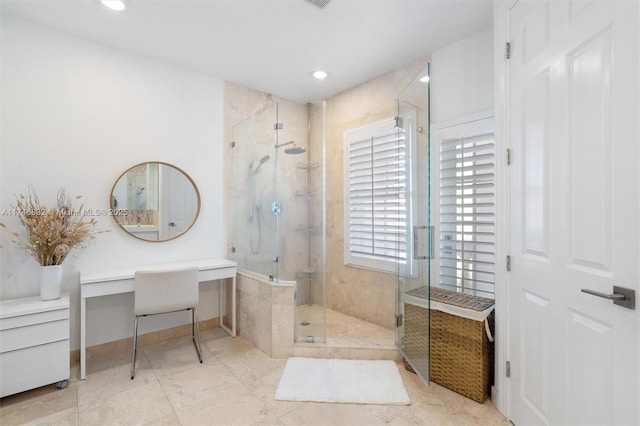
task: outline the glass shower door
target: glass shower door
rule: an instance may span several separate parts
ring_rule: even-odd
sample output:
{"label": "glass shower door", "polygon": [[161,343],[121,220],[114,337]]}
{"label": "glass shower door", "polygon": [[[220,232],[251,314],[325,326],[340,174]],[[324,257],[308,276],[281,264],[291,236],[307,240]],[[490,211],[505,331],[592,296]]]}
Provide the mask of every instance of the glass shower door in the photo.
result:
{"label": "glass shower door", "polygon": [[[295,341],[321,343],[326,341],[326,172],[325,101],[303,104],[281,99],[277,104],[272,105],[233,126],[232,171],[231,236],[233,257],[241,270],[269,279],[276,290],[277,286],[294,286],[295,300],[294,321]],[[289,308],[282,306],[282,313]]]}
{"label": "glass shower door", "polygon": [[398,300],[397,341],[406,363],[427,383],[429,382],[430,351],[429,328],[429,311],[431,260],[434,248],[432,242],[433,233],[431,224],[430,203],[430,64],[428,64],[403,91],[397,100],[397,116],[396,120],[397,138],[404,141],[406,152],[405,166],[406,182],[399,195],[406,205],[406,227],[404,231],[406,235],[405,262],[399,264],[398,275]]}
{"label": "glass shower door", "polygon": [[233,258],[238,262],[238,268],[267,276],[277,276],[277,266],[272,259],[277,255],[275,218],[271,211],[271,204],[276,198],[276,177],[277,169],[274,154],[274,124],[277,120],[277,106],[273,105],[240,122],[233,127],[233,143],[232,156],[233,160],[232,199],[232,234]]}

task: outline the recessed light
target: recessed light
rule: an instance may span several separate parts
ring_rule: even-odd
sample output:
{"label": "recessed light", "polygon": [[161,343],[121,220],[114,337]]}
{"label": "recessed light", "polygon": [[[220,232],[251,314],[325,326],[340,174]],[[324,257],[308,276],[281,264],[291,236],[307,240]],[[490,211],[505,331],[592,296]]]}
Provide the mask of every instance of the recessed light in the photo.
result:
{"label": "recessed light", "polygon": [[429,75],[424,75],[426,76],[421,77],[419,81],[425,83],[429,82],[430,78],[429,79]]}
{"label": "recessed light", "polygon": [[120,11],[124,10],[126,6],[123,0],[101,0],[101,3],[105,6],[113,10]]}
{"label": "recessed light", "polygon": [[321,80],[327,77],[327,72],[320,70],[318,70],[314,72],[313,71],[312,76],[315,78]]}

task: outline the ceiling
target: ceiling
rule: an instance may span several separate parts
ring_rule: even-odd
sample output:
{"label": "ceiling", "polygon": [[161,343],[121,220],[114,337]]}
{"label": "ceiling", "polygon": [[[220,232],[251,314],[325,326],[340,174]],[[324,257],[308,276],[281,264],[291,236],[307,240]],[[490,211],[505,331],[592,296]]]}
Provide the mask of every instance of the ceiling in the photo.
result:
{"label": "ceiling", "polygon": [[[98,0],[0,0],[0,11],[4,14],[58,29],[65,32],[257,89],[291,100],[306,102],[324,99],[413,61],[476,32],[490,27],[492,20],[492,0],[331,0],[326,7],[320,8],[304,0],[129,0],[126,11],[116,12],[102,6]],[[309,75],[318,68],[329,72],[329,77],[319,82]]]}

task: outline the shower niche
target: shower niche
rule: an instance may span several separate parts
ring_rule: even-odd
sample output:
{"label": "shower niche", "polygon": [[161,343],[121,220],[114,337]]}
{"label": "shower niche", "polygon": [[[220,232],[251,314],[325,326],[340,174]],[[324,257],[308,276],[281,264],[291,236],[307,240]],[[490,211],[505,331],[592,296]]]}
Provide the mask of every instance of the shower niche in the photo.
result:
{"label": "shower niche", "polygon": [[324,102],[304,104],[282,100],[232,126],[232,199],[231,226],[232,254],[240,269],[262,277],[275,284],[293,284],[295,291],[295,341],[322,342],[325,338],[324,242]]}

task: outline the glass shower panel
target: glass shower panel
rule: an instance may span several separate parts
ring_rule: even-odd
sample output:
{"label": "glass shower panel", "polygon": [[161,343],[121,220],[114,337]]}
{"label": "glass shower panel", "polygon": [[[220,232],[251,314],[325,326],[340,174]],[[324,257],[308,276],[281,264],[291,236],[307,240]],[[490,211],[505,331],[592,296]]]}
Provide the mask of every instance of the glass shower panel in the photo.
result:
{"label": "glass shower panel", "polygon": [[233,256],[240,269],[269,277],[276,285],[293,285],[295,289],[295,341],[324,342],[326,338],[325,301],[325,233],[325,102],[303,104],[284,100],[279,102],[233,126],[233,168],[231,217]]}
{"label": "glass shower panel", "polygon": [[299,342],[308,342],[321,343],[326,341],[325,266],[325,166],[325,102],[317,102],[304,105],[304,110],[296,109],[298,119],[304,119],[305,126],[298,129],[298,136],[304,144],[296,143],[297,148],[304,148],[306,152],[295,154],[295,168],[291,177],[293,201],[292,209],[296,212],[295,221],[290,228],[291,232],[287,238],[289,244],[294,245],[295,257],[294,278],[296,282],[296,295],[294,319],[295,323],[295,340]]}
{"label": "glass shower panel", "polygon": [[277,105],[278,121],[276,128],[276,142],[272,152],[277,165],[276,182],[276,197],[272,203],[271,210],[276,220],[277,236],[276,246],[277,256],[277,275],[279,282],[295,282],[298,274],[307,264],[307,236],[303,229],[306,222],[306,211],[299,201],[297,195],[304,187],[306,180],[298,173],[298,164],[308,162],[308,114],[306,105],[290,101],[280,100]]}
{"label": "glass shower panel", "polygon": [[417,374],[427,383],[429,382],[430,351],[429,328],[429,315],[431,259],[433,251],[430,207],[430,64],[428,64],[403,91],[397,101],[397,112],[396,127],[399,140],[404,140],[407,146],[406,177],[407,181],[399,196],[405,200],[410,219],[407,228],[404,232],[408,234],[406,264],[400,264],[398,271],[399,286],[398,301],[399,324],[397,340],[405,359]]}
{"label": "glass shower panel", "polygon": [[238,268],[273,277],[277,277],[277,269],[273,259],[277,256],[276,245],[276,218],[271,211],[273,201],[276,200],[276,177],[277,169],[274,154],[275,136],[273,124],[277,122],[277,106],[273,105],[235,125],[232,130],[233,138],[232,156],[233,160],[232,199],[232,210],[231,214],[233,257],[238,264]]}

